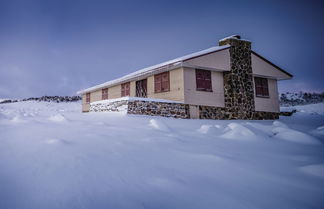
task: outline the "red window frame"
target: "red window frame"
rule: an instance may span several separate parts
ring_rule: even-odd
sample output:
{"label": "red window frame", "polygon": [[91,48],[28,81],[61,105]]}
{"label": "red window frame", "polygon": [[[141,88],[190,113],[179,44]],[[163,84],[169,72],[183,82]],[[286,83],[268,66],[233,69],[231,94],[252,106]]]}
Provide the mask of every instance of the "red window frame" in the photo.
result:
{"label": "red window frame", "polygon": [[154,75],[154,85],[155,93],[165,92],[170,91],[170,77],[169,72],[165,72],[163,73],[162,73]]}
{"label": "red window frame", "polygon": [[212,92],[212,86],[211,75],[211,71],[208,70],[196,69],[196,90],[199,91],[203,91]]}
{"label": "red window frame", "polygon": [[121,84],[121,95],[122,97],[129,96],[130,96],[130,82],[126,82],[128,83]]}
{"label": "red window frame", "polygon": [[102,89],[102,100],[104,100],[108,99],[108,88],[104,88],[106,89]]}
{"label": "red window frame", "polygon": [[90,103],[90,93],[86,93],[86,103]]}
{"label": "red window frame", "polygon": [[256,77],[254,78],[255,86],[256,96],[259,97],[269,97],[268,80],[267,78]]}

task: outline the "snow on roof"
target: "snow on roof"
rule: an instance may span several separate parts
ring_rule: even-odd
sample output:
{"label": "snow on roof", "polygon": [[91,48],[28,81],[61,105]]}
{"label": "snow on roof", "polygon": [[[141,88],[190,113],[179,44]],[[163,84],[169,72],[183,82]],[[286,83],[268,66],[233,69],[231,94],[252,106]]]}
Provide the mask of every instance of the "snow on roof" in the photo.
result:
{"label": "snow on roof", "polygon": [[237,35],[233,35],[220,39],[219,42],[220,42],[224,41],[228,39],[236,39],[250,42],[252,41],[245,39],[241,39],[241,36],[236,34]]}
{"label": "snow on roof", "polygon": [[213,47],[200,51],[190,54],[171,60],[155,65],[145,68],[126,75],[117,79],[106,82],[86,89],[77,92],[77,94],[81,94],[105,87],[107,87],[128,81],[137,77],[152,73],[163,67],[173,67],[182,64],[183,61],[199,56],[210,53],[219,51],[230,47],[229,45],[226,45],[222,46],[217,46]]}

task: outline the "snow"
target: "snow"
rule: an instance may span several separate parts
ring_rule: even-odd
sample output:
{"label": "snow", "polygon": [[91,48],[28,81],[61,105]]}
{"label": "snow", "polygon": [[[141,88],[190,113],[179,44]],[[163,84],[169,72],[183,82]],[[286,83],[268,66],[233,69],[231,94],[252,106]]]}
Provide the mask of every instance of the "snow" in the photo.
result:
{"label": "snow", "polygon": [[222,135],[220,136],[222,137],[230,139],[241,140],[251,140],[256,139],[256,135],[249,129],[238,123],[229,123],[225,129],[225,133]]}
{"label": "snow", "polygon": [[230,47],[229,45],[225,45],[223,46],[216,46],[203,50],[193,53],[174,59],[155,65],[142,69],[126,75],[120,78],[103,83],[83,90],[77,92],[77,94],[81,94],[105,87],[107,87],[115,85],[124,82],[126,82],[137,77],[138,77],[154,73],[156,71],[162,68],[166,68],[166,69],[170,67],[180,66],[182,63],[184,61],[191,58],[202,55],[207,54],[212,52],[216,52]]}
{"label": "snow", "polygon": [[57,114],[50,116],[48,119],[55,122],[61,122],[66,121],[65,117],[61,114]]}
{"label": "snow", "polygon": [[296,110],[299,112],[310,114],[315,114],[324,115],[324,103],[316,103],[318,104],[313,104],[297,106],[283,107],[281,107],[281,111],[290,111],[295,109]]}
{"label": "snow", "polygon": [[128,115],[110,112],[99,112],[81,113],[81,102],[67,103],[35,102],[28,101],[0,105],[0,208],[24,209],[117,208],[127,209],[148,208],[224,208],[228,209],[253,208],[269,209],[274,208],[322,208],[324,204],[324,138],[322,132],[324,125],[323,105],[310,105],[297,107],[299,111],[290,117],[282,117],[276,121],[254,121],[192,120],[156,117]]}
{"label": "snow", "polygon": [[301,132],[287,128],[279,127],[273,129],[273,132],[276,138],[280,139],[294,142],[298,143],[311,144],[317,145],[321,145],[320,141],[319,141],[313,137],[307,134],[305,134]]}
{"label": "snow", "polygon": [[170,131],[169,127],[161,121],[159,121],[155,119],[151,119],[149,122],[149,125],[153,128],[157,130],[164,131],[166,132]]}

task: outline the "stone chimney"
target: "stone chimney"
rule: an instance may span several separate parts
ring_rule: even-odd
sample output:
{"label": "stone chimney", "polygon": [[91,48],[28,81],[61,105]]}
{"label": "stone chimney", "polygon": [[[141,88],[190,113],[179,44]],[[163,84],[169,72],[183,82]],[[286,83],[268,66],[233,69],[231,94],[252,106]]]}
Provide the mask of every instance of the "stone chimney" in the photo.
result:
{"label": "stone chimney", "polygon": [[246,40],[242,40],[239,35],[233,35],[220,40],[219,43],[220,46],[226,45],[230,45],[230,72],[224,72],[224,85],[225,103],[225,107],[226,111],[229,116],[229,119],[252,119],[255,111],[254,92],[252,71],[251,56],[251,42]]}

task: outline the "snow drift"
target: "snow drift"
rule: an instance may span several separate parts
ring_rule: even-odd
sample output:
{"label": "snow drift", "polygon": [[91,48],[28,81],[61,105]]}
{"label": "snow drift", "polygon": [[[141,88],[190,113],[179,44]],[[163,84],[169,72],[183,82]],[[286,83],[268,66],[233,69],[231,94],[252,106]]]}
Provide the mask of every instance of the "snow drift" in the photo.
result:
{"label": "snow drift", "polygon": [[267,209],[278,208],[323,208],[324,180],[323,174],[324,156],[323,136],[324,115],[320,114],[323,110],[324,105],[297,107],[299,111],[291,117],[281,117],[279,121],[235,121],[189,120],[144,116],[126,115],[115,113],[81,113],[80,103],[53,103],[28,101],[0,105],[0,209],[27,209],[114,208],[118,209],[167,208],[181,209],[214,208],[234,209],[257,208]]}

